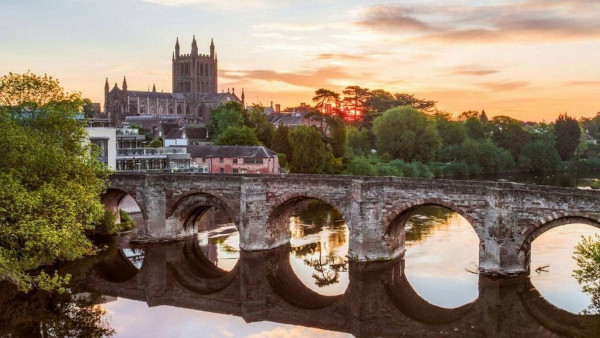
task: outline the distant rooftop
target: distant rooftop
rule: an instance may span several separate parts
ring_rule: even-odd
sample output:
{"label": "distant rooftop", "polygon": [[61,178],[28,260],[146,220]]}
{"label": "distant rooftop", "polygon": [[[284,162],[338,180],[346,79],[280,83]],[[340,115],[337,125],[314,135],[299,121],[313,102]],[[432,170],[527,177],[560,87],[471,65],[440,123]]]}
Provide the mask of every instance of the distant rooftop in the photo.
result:
{"label": "distant rooftop", "polygon": [[228,158],[268,158],[276,156],[277,153],[263,146],[187,146],[187,150],[193,158],[215,158],[219,157]]}

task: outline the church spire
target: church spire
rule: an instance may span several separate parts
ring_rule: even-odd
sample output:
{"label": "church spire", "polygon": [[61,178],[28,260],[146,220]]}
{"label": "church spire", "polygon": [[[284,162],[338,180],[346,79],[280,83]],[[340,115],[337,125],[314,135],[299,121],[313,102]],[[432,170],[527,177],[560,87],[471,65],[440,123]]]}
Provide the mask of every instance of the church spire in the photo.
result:
{"label": "church spire", "polygon": [[154,83],[153,85],[152,92],[156,92],[156,87]]}
{"label": "church spire", "polygon": [[125,75],[124,77],[122,87],[123,91],[127,91],[127,83]]}
{"label": "church spire", "polygon": [[108,78],[106,78],[104,89],[105,93],[106,96],[108,94],[110,89],[108,81]]}
{"label": "church spire", "polygon": [[178,58],[180,54],[180,47],[178,39],[178,37],[176,38],[175,51],[175,56]]}
{"label": "church spire", "polygon": [[213,56],[216,60],[215,48],[213,40],[213,38],[211,38],[210,51],[210,57],[213,58]]}
{"label": "church spire", "polygon": [[193,37],[192,46],[192,55],[196,55],[197,57],[198,53],[198,49],[197,44],[195,37],[195,34]]}

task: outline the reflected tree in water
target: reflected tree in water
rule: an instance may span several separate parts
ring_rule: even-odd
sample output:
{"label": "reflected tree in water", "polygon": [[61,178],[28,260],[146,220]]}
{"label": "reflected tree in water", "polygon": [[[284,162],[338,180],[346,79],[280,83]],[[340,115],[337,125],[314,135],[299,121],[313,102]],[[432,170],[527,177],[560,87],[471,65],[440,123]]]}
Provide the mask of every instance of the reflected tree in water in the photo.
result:
{"label": "reflected tree in water", "polygon": [[414,211],[407,221],[405,229],[406,241],[419,241],[423,239],[430,233],[432,228],[438,225],[447,223],[454,211],[443,207],[435,206],[423,206]]}
{"label": "reflected tree in water", "polygon": [[104,316],[106,312],[99,304],[106,300],[98,294],[84,295],[74,295],[67,293],[51,293],[40,291],[27,293],[21,293],[4,286],[0,288],[2,294],[0,302],[0,336],[29,337],[111,337],[115,333]]}
{"label": "reflected tree in water", "polygon": [[323,253],[319,250],[319,257],[314,259],[308,258],[303,259],[305,264],[313,268],[316,272],[311,275],[315,280],[315,284],[320,287],[336,284],[339,282],[340,272],[344,272],[348,271],[347,261],[334,254],[333,252],[326,255],[321,254]]}
{"label": "reflected tree in water", "polygon": [[600,314],[600,235],[594,235],[596,236],[582,237],[581,241],[575,248],[574,257],[579,269],[575,269],[573,275],[581,286],[582,285],[584,292],[592,296],[592,304],[587,308],[589,309],[583,311],[583,314],[590,315]]}

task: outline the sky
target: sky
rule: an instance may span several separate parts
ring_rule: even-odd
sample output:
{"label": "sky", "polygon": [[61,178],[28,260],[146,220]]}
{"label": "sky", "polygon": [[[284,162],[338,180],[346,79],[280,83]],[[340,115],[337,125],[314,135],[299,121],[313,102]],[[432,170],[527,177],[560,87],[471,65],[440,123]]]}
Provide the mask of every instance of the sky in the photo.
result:
{"label": "sky", "polygon": [[214,38],[219,61],[219,91],[235,87],[237,95],[244,88],[247,102],[270,105],[271,101],[287,106],[297,106],[301,102],[310,103],[316,89],[325,88],[340,91],[350,85],[414,94],[420,98],[437,101],[438,109],[457,115],[466,110],[485,110],[488,116],[505,115],[528,121],[554,121],[561,112],[577,117],[594,117],[600,110],[599,94],[600,90],[600,1],[580,0],[458,0],[452,1],[286,0],[0,0],[0,74],[31,72],[52,75],[69,91],[79,91],[96,102],[102,102],[105,78],[113,85],[127,77],[128,89],[147,90],[155,84],[158,91],[171,92],[171,60],[176,37],[180,41],[182,53],[190,53],[192,36],[197,38],[200,53],[209,53],[210,38]]}

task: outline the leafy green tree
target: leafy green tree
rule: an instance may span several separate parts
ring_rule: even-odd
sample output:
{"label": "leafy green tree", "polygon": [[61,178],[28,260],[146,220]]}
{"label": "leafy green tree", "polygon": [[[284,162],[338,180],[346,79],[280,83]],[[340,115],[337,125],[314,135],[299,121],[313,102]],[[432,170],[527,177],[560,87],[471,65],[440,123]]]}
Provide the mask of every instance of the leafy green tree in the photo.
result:
{"label": "leafy green tree", "polygon": [[158,148],[163,146],[163,142],[162,139],[158,138],[157,138],[153,140],[148,144],[148,147],[153,148]]}
{"label": "leafy green tree", "polygon": [[583,313],[589,315],[600,314],[600,235],[594,235],[596,236],[582,237],[581,243],[578,243],[575,249],[575,258],[578,268],[573,271],[573,275],[579,284],[583,285],[583,291],[591,295],[592,297],[592,305]]}
{"label": "leafy green tree", "polygon": [[490,121],[491,127],[492,139],[495,144],[505,149],[509,150],[515,159],[520,155],[521,148],[532,140],[532,135],[527,132],[522,126],[520,121],[506,116],[496,116]]}
{"label": "leafy green tree", "polygon": [[350,126],[347,133],[347,142],[348,148],[352,153],[352,155],[361,156],[369,155],[372,148],[371,143],[368,136],[368,130],[365,128],[360,129],[360,130],[353,126]]}
{"label": "leafy green tree", "polygon": [[374,176],[377,174],[375,167],[373,166],[368,158],[360,156],[356,156],[358,157],[354,157],[349,161],[346,172],[353,175]]}
{"label": "leafy green tree", "polygon": [[443,147],[460,144],[464,141],[466,137],[466,133],[464,125],[458,121],[452,121],[450,114],[446,113],[438,112],[432,116],[441,139]]}
{"label": "leafy green tree", "polygon": [[287,126],[279,126],[275,131],[271,147],[272,150],[280,154],[285,154],[286,160],[289,163],[292,159],[292,148],[288,136],[290,132],[290,128]]}
{"label": "leafy green tree", "polygon": [[322,135],[318,129],[301,125],[289,132],[288,137],[292,152],[292,159],[288,160],[292,171],[297,173],[318,174],[324,169],[331,155],[322,139]]}
{"label": "leafy green tree", "polygon": [[207,127],[208,129],[210,139],[215,140],[229,127],[241,127],[244,123],[244,117],[245,111],[240,102],[229,101],[220,105],[212,111],[209,123]]}
{"label": "leafy green tree", "polygon": [[109,173],[107,167],[97,161],[97,153],[85,142],[86,133],[81,123],[74,118],[73,112],[81,111],[82,103],[78,94],[66,94],[57,81],[47,76],[42,77],[29,73],[21,75],[11,73],[0,78],[0,152],[0,278],[17,285],[24,290],[30,289],[34,284],[39,288],[52,289],[67,281],[69,277],[51,276],[44,273],[30,274],[26,271],[52,263],[57,260],[72,260],[93,252],[93,244],[85,237],[85,231],[94,229],[104,215],[104,208],[99,198],[105,187],[104,183]]}
{"label": "leafy green tree", "polygon": [[469,117],[465,120],[464,125],[465,131],[468,137],[469,137],[474,140],[483,140],[485,137],[484,128],[483,124],[479,118],[475,117]]}
{"label": "leafy green tree", "polygon": [[330,137],[325,140],[330,144],[334,157],[339,158],[343,158],[346,154],[348,140],[347,139],[347,127],[344,121],[340,117],[329,119],[328,125]]}
{"label": "leafy green tree", "polygon": [[561,114],[555,122],[554,127],[556,138],[556,149],[562,160],[567,160],[574,155],[581,138],[581,132],[578,123],[574,118],[570,117],[566,114]]}
{"label": "leafy green tree", "polygon": [[271,145],[274,133],[274,128],[272,124],[268,122],[268,118],[266,114],[262,105],[257,104],[253,104],[252,108],[243,111],[244,125],[255,130],[257,136],[260,142],[262,142],[265,146],[270,147]]}
{"label": "leafy green tree", "polygon": [[557,152],[552,143],[541,140],[537,140],[526,144],[522,149],[518,159],[518,166],[523,169],[530,171],[539,172],[554,171],[559,169],[562,163],[560,157]]}
{"label": "leafy green tree", "polygon": [[405,106],[387,110],[382,116],[375,119],[373,126],[373,131],[376,137],[376,145],[377,149],[380,154],[388,154],[395,159],[401,159],[407,161],[418,161],[426,163],[432,160],[441,146],[441,140],[434,123],[428,119],[427,115],[409,106]]}
{"label": "leafy green tree", "polygon": [[223,133],[221,133],[214,143],[217,145],[242,145],[257,146],[261,144],[257,137],[255,130],[246,126],[236,127],[231,126],[227,128]]}

